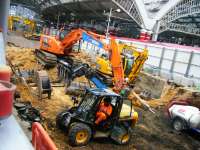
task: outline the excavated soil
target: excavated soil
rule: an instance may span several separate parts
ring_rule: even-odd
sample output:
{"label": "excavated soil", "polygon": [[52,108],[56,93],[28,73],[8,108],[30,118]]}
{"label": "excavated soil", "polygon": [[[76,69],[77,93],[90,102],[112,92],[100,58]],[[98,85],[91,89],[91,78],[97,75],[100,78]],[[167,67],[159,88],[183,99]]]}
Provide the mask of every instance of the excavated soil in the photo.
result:
{"label": "excavated soil", "polygon": [[[188,97],[191,97],[192,95],[188,93],[182,93],[183,91],[176,87],[172,87],[167,90],[161,99],[153,100],[149,100],[148,102],[155,110],[157,114],[152,114],[151,112],[142,110],[142,109],[135,107],[139,114],[139,121],[136,126],[133,133],[131,140],[129,144],[123,146],[117,145],[108,139],[96,139],[91,141],[87,146],[83,147],[73,147],[69,146],[66,135],[55,127],[55,118],[58,113],[66,108],[70,107],[73,104],[69,95],[64,95],[64,87],[54,87],[52,97],[51,99],[47,99],[38,100],[25,86],[18,82],[16,82],[17,86],[17,90],[21,93],[21,101],[30,101],[34,107],[41,111],[43,118],[42,124],[49,134],[55,143],[59,150],[64,150],[68,149],[79,150],[91,150],[95,149],[100,150],[102,149],[107,150],[136,149],[141,150],[169,150],[173,149],[180,150],[185,150],[200,149],[200,144],[199,139],[192,134],[188,133],[177,133],[173,131],[171,127],[170,122],[164,115],[164,107],[172,98],[181,99]],[[7,58],[11,60],[13,64],[18,65],[20,68],[25,70],[30,69],[37,69],[36,61],[34,56],[33,49],[29,48],[22,48],[14,46],[7,46]],[[75,56],[86,62],[92,62],[87,55],[81,53]],[[48,70],[49,75],[52,80],[56,80],[56,68]],[[82,78],[77,80],[78,81],[86,80]],[[195,101],[196,103],[199,101]]]}

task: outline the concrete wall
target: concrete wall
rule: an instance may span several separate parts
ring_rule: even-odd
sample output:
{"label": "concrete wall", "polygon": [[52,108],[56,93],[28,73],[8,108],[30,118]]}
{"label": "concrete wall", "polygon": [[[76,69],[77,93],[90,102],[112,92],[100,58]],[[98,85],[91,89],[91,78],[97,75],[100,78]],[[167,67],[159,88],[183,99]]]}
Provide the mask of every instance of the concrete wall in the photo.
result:
{"label": "concrete wall", "polygon": [[160,43],[141,42],[136,40],[131,41],[125,40],[119,40],[130,45],[134,45],[140,49],[147,48],[148,48],[149,52],[149,57],[145,64],[144,69],[145,67],[147,71],[156,75],[159,75],[165,79],[174,80],[175,83],[185,86],[193,86],[200,87],[200,48],[197,48],[172,44]]}
{"label": "concrete wall", "polygon": [[[149,73],[151,73],[155,75],[158,75],[168,80],[174,80],[174,82],[180,85],[187,86],[194,86],[199,88],[200,90],[200,48],[196,48],[178,45],[173,44],[159,43],[153,43],[143,42],[135,40],[129,41],[131,40],[125,40],[117,39],[117,41],[119,41],[129,44],[127,45],[132,45],[136,46],[140,51],[146,47],[147,47],[149,51],[149,57],[144,66],[145,70]],[[94,62],[97,54],[106,53],[103,49],[96,47],[93,45],[85,41],[81,44],[81,48],[87,53],[94,58]]]}
{"label": "concrete wall", "polygon": [[[149,52],[149,57],[144,66],[145,70],[149,73],[150,73],[161,76],[162,77],[169,80],[174,80],[174,82],[180,85],[187,86],[194,86],[200,88],[200,48],[196,48],[190,47],[171,44],[161,43],[152,43],[142,42],[135,40],[129,41],[131,40],[125,40],[117,39],[117,41],[120,41],[128,44],[129,45],[133,45],[137,46],[137,48],[142,50],[146,47],[148,48]],[[97,53],[102,54],[100,53],[105,53],[105,51],[86,42],[82,43],[82,49],[95,59]]]}

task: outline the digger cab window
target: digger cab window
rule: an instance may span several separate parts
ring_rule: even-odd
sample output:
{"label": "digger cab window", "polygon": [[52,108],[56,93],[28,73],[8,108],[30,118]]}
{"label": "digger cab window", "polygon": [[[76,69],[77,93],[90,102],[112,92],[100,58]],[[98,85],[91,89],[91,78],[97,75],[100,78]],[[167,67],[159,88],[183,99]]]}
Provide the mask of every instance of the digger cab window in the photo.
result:
{"label": "digger cab window", "polygon": [[134,57],[130,58],[126,58],[125,61],[127,62],[124,62],[124,71],[126,75],[129,75],[131,73],[134,63]]}
{"label": "digger cab window", "polygon": [[116,111],[114,110],[118,110],[119,104],[118,98],[114,96],[112,97],[105,97],[107,96],[99,98],[102,100],[99,102],[99,106],[101,102],[105,101],[110,104],[111,104],[111,105],[113,109],[113,113]]}
{"label": "digger cab window", "polygon": [[124,118],[131,117],[131,116],[134,111],[132,106],[132,102],[129,100],[124,100],[122,106],[120,114],[120,118]]}
{"label": "digger cab window", "polygon": [[102,58],[107,60],[108,59],[108,55],[104,54],[102,54],[101,57]]}
{"label": "digger cab window", "polygon": [[64,30],[60,32],[60,40],[63,40],[68,33],[68,31],[66,30]]}
{"label": "digger cab window", "polygon": [[52,36],[56,36],[57,34],[57,29],[52,29],[51,27],[50,32],[51,37]]}
{"label": "digger cab window", "polygon": [[82,102],[79,106],[78,111],[82,112],[86,112],[92,109],[94,105],[97,98],[96,96],[90,93],[88,93],[84,98]]}

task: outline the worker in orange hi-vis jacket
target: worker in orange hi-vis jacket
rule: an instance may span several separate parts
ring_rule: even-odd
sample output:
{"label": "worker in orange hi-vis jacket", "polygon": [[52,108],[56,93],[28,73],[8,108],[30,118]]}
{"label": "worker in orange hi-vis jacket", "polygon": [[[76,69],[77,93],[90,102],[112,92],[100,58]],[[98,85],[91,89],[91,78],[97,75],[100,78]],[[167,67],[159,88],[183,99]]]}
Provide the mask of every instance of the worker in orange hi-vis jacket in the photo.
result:
{"label": "worker in orange hi-vis jacket", "polygon": [[99,106],[99,110],[97,111],[96,116],[95,124],[97,124],[97,125],[101,122],[105,120],[111,115],[113,110],[111,109],[113,109],[111,103],[110,105],[107,101],[103,100],[100,104]]}

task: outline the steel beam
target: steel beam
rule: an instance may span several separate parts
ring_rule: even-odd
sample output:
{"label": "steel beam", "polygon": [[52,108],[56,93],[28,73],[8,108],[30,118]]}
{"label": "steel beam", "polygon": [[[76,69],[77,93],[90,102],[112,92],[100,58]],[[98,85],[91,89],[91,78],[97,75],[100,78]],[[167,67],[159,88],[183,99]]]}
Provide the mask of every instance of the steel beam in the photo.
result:
{"label": "steel beam", "polygon": [[168,30],[172,31],[181,32],[186,34],[197,35],[195,36],[200,36],[200,28],[196,28],[189,25],[184,25],[173,23],[170,23],[166,24],[167,25],[161,27],[159,31],[159,33],[161,33]]}
{"label": "steel beam", "polygon": [[114,3],[119,7],[127,14],[141,27],[144,25],[143,21],[138,9],[137,9],[136,5],[135,0],[112,0],[113,4]]}
{"label": "steel beam", "polygon": [[180,18],[192,15],[199,13],[200,13],[200,1],[196,0],[184,0],[182,1],[171,9],[161,20],[161,26],[165,26],[167,24]]}

